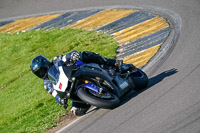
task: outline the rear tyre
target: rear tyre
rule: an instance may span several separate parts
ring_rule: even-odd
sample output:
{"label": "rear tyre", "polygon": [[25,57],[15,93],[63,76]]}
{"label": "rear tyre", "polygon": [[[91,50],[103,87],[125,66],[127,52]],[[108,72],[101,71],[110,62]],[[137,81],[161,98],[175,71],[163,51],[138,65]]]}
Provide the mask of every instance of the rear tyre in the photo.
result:
{"label": "rear tyre", "polygon": [[137,72],[133,73],[131,76],[132,79],[135,85],[135,86],[134,90],[138,91],[146,87],[147,87],[149,80],[148,81],[148,76],[141,70],[137,68]]}

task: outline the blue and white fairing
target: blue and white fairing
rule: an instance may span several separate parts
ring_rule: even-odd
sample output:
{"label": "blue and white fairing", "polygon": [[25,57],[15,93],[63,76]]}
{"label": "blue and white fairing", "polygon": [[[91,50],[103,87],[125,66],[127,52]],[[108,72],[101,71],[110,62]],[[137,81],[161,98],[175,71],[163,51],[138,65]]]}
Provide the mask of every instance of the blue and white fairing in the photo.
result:
{"label": "blue and white fairing", "polygon": [[53,87],[56,91],[65,92],[67,87],[68,87],[68,83],[69,79],[68,78],[65,74],[62,66],[55,66],[55,65],[51,67],[48,72],[48,76],[53,85]]}

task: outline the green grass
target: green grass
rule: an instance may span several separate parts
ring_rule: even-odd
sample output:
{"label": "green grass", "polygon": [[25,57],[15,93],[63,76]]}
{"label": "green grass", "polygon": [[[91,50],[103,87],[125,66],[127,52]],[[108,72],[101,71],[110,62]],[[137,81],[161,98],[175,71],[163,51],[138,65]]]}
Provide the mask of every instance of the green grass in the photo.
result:
{"label": "green grass", "polygon": [[[58,104],[52,96],[47,93],[42,84],[42,80],[38,78],[31,72],[30,67],[31,60],[36,56],[40,54],[44,55],[51,60],[54,56],[67,53],[73,50],[82,51],[88,50],[99,53],[109,58],[113,58],[116,54],[117,42],[111,37],[107,35],[93,31],[89,31],[74,29],[53,29],[49,30],[44,30],[23,32],[11,34],[4,33],[0,34],[0,132],[4,133],[31,132],[43,132],[51,128],[57,124],[61,116],[65,115],[66,111],[63,107]],[[69,105],[71,105],[71,101],[69,101]]]}

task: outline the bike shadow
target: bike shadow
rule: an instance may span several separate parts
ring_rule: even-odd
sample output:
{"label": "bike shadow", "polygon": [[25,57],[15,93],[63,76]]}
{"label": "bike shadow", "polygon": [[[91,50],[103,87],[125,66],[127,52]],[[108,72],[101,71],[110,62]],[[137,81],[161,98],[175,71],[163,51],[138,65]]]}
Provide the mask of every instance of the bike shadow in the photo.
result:
{"label": "bike shadow", "polygon": [[160,82],[164,79],[173,75],[177,73],[178,71],[178,70],[174,68],[169,70],[168,70],[161,73],[153,77],[149,78],[149,82],[147,87],[139,91],[132,91],[128,93],[125,97],[121,99],[121,102],[119,106],[120,106],[126,103],[133,98],[145,91],[152,87]]}

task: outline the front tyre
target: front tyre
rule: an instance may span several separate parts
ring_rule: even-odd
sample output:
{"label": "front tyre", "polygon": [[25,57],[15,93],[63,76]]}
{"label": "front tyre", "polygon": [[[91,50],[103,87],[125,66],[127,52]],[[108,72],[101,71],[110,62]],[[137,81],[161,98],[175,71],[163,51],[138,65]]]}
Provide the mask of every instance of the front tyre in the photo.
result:
{"label": "front tyre", "polygon": [[132,79],[135,85],[135,86],[134,90],[138,91],[146,87],[147,87],[149,80],[148,81],[148,76],[141,70],[137,68],[137,72],[133,73],[131,76]]}
{"label": "front tyre", "polygon": [[87,88],[82,87],[81,89],[80,87],[77,93],[78,97],[83,101],[87,103],[95,106],[100,108],[111,109],[115,108],[119,105],[120,101],[118,97],[114,94],[110,92],[103,92],[103,94],[101,96],[89,89]]}

